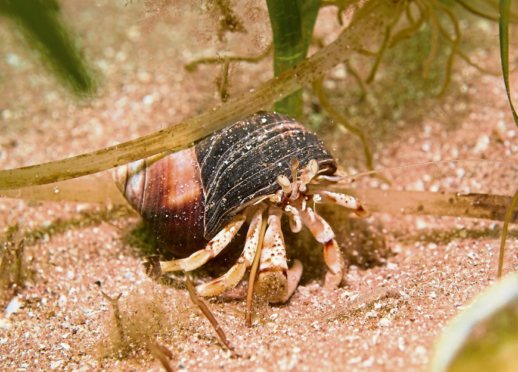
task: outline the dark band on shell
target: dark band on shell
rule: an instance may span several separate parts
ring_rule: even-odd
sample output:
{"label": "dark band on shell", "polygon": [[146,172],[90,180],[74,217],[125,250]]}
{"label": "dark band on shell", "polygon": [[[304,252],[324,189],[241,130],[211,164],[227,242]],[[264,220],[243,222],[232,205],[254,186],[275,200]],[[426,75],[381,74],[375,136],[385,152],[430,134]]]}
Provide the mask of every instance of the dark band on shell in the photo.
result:
{"label": "dark band on shell", "polygon": [[200,165],[202,182],[205,195],[205,238],[210,239],[216,235],[244,205],[260,197],[274,193],[281,188],[276,181],[278,175],[284,175],[292,180],[290,160],[294,155],[303,167],[312,159],[317,160],[321,169],[327,169],[326,174],[333,174],[336,170],[336,161],[315,134],[310,132],[299,123],[284,115],[261,112],[253,116],[233,124],[205,139],[196,145],[196,154]]}

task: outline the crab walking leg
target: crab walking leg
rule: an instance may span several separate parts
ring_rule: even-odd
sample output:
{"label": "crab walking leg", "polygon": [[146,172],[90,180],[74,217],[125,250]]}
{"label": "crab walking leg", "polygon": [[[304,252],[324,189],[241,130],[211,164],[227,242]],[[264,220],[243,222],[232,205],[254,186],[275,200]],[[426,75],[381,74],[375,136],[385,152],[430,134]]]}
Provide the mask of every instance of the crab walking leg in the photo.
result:
{"label": "crab walking leg", "polygon": [[230,242],[239,230],[246,218],[246,210],[233,217],[235,218],[219,232],[207,245],[205,249],[197,251],[187,258],[172,261],[160,262],[162,272],[178,271],[180,270],[187,271],[191,271],[201,266],[211,259],[219,254]]}
{"label": "crab walking leg", "polygon": [[264,237],[260,260],[259,273],[256,283],[255,288],[256,293],[265,297],[268,302],[280,302],[286,297],[288,292],[287,283],[287,272],[288,268],[286,260],[286,256],[285,245],[281,230],[281,225],[280,220],[282,213],[279,208],[270,207],[268,221],[268,226]]}
{"label": "crab walking leg", "polygon": [[365,206],[361,202],[360,200],[354,197],[344,194],[328,191],[323,190],[318,192],[323,202],[334,203],[344,207],[352,209],[358,216],[365,216],[368,212]]}
{"label": "crab walking leg", "polygon": [[253,261],[258,247],[260,230],[261,230],[262,219],[262,215],[266,208],[265,204],[261,203],[256,208],[251,221],[247,235],[244,249],[236,264],[226,273],[222,276],[212,281],[197,286],[196,289],[199,295],[206,297],[215,296],[220,294],[226,290],[235,287],[241,280]]}
{"label": "crab walking leg", "polygon": [[301,278],[303,271],[303,267],[302,263],[298,260],[294,258],[292,267],[288,270],[287,275],[287,280],[288,292],[286,297],[280,302],[286,302],[291,296],[296,289]]}
{"label": "crab walking leg", "polygon": [[282,211],[274,207],[270,207],[268,222],[268,227],[264,238],[260,261],[259,274],[255,287],[258,294],[263,296],[266,300],[272,303],[286,302],[296,288],[302,274],[302,264],[298,261],[295,262],[292,269],[288,270],[285,245],[281,229],[281,221]]}
{"label": "crab walking leg", "polygon": [[289,205],[284,208],[284,212],[290,217],[289,221],[292,232],[297,233],[301,231],[302,225],[300,215],[297,209]]}
{"label": "crab walking leg", "polygon": [[314,212],[310,207],[305,211],[301,211],[300,214],[303,222],[310,230],[316,240],[324,245],[324,258],[329,269],[325,279],[325,289],[336,289],[342,280],[345,267],[345,265],[338,243],[336,242],[334,233],[328,223],[321,217]]}

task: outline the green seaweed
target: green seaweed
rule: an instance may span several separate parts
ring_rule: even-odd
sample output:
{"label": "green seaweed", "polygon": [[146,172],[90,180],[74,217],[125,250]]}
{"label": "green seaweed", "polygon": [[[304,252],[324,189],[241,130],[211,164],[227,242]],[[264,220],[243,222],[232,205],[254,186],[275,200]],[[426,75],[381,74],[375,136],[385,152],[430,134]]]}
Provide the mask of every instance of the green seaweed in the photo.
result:
{"label": "green seaweed", "polygon": [[514,107],[511,96],[510,92],[509,73],[509,28],[511,9],[511,0],[499,0],[499,10],[500,14],[499,21],[499,31],[500,51],[502,70],[507,94],[514,120],[518,127],[518,116]]}
{"label": "green seaweed", "polygon": [[51,70],[56,77],[75,95],[81,97],[89,97],[97,91],[97,84],[89,67],[79,48],[75,45],[76,40],[64,24],[60,16],[60,8],[57,0],[0,0],[0,14],[12,20],[31,48],[37,50],[43,61]]}
{"label": "green seaweed", "polygon": [[[501,62],[504,81],[509,102],[515,123],[518,127],[518,116],[516,113],[512,100],[510,92],[509,73],[509,26],[511,10],[511,0],[499,0],[499,10],[500,14],[499,21],[499,36],[500,46]],[[501,242],[499,258],[498,277],[500,278],[502,274],[506,237],[507,239],[507,233],[508,225],[511,219],[514,210],[518,201],[518,188],[509,207],[504,224],[503,232]]]}
{"label": "green seaweed", "polygon": [[[306,57],[313,32],[321,1],[319,0],[267,0],[267,3],[273,35],[274,55],[274,75],[277,76],[292,67],[303,61]],[[297,91],[275,103],[274,107],[275,111],[292,116],[297,119],[301,119],[303,112],[303,108],[302,89]]]}

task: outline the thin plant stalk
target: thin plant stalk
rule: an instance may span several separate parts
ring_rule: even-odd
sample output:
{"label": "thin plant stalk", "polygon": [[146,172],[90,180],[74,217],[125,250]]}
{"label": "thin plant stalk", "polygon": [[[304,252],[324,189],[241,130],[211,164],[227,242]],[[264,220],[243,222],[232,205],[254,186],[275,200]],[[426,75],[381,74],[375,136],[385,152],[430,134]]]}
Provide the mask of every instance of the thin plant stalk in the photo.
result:
{"label": "thin plant stalk", "polygon": [[[498,1],[490,0],[482,0],[486,3],[501,14],[501,7],[500,7],[502,3],[501,1],[496,2]],[[511,7],[509,7],[508,17],[509,21],[509,22],[518,23],[518,14],[511,11]]]}
{"label": "thin plant stalk", "polygon": [[516,205],[518,201],[518,188],[514,196],[507,212],[503,227],[501,242],[499,255],[498,278],[501,278],[503,269],[505,245],[507,237],[508,230],[508,226],[513,214]]}
{"label": "thin plant stalk", "polygon": [[[454,13],[446,6],[434,0],[434,4],[444,12],[450,19],[453,25],[456,36],[452,45],[450,54],[448,58],[447,66],[446,71],[446,77],[442,88],[437,97],[442,97],[446,91],[451,81],[451,77],[453,68],[453,63],[455,55],[460,45],[461,36],[461,32],[459,24],[457,19]],[[436,17],[437,24],[439,25],[439,21]]]}
{"label": "thin plant stalk", "polygon": [[[372,155],[370,149],[368,145],[366,136],[363,131],[359,128],[350,123],[345,117],[336,111],[330,103],[326,99],[322,84],[323,84],[323,77],[322,77],[313,83],[313,87],[319,99],[320,104],[324,109],[331,117],[334,121],[341,124],[348,130],[355,135],[359,137],[363,147],[367,169],[372,170],[374,169],[372,161]],[[389,184],[391,184],[390,181],[383,176],[376,173],[375,177],[377,177]]]}
{"label": "thin plant stalk", "polygon": [[364,83],[359,74],[354,68],[350,62],[350,60],[345,61],[346,71],[352,75],[357,82],[360,88],[361,92],[361,99],[364,99],[367,93]]}
{"label": "thin plant stalk", "polygon": [[268,219],[268,213],[267,209],[263,214],[262,219],[261,229],[259,235],[259,241],[257,247],[256,253],[254,259],[250,272],[248,287],[247,295],[245,320],[248,327],[251,327],[252,323],[251,313],[252,307],[253,294],[257,272],[259,265],[262,249],[264,235],[266,230]]}
{"label": "thin plant stalk", "polygon": [[406,16],[411,25],[414,25],[416,22],[412,14],[411,4],[413,4],[410,1],[409,3],[405,9]]}
{"label": "thin plant stalk", "polygon": [[461,6],[470,12],[483,18],[494,21],[498,21],[499,20],[498,16],[496,16],[489,14],[483,12],[473,7],[467,2],[463,0],[456,0]]}
{"label": "thin plant stalk", "polygon": [[[509,25],[511,9],[511,0],[499,0],[499,36],[500,46],[501,62],[504,81],[509,102],[515,123],[518,127],[518,116],[515,110],[510,92],[509,73]],[[501,245],[500,248],[498,274],[498,278],[500,278],[502,274],[504,259],[505,244],[507,236],[508,225],[511,218],[517,202],[518,202],[518,190],[517,190],[507,213],[503,228]]]}
{"label": "thin plant stalk", "polygon": [[230,94],[229,89],[230,91],[230,62],[229,57],[225,57],[224,63],[221,70],[221,73],[219,81],[219,89],[220,95],[222,102],[225,102],[229,100]]}
{"label": "thin plant stalk", "polygon": [[358,51],[359,54],[371,57],[377,57],[378,54],[376,53],[363,48],[360,48]]}
{"label": "thin plant stalk", "polygon": [[230,62],[239,62],[256,63],[260,61],[266,57],[271,53],[273,46],[272,42],[264,51],[264,52],[257,56],[253,57],[228,56],[224,57],[212,58],[204,58],[193,61],[187,64],[184,68],[188,71],[192,71],[196,70],[197,66],[200,64],[221,64],[225,63],[227,57]]}
{"label": "thin plant stalk", "polygon": [[[389,48],[392,48],[401,42],[408,39],[413,36],[417,32],[418,32],[424,22],[425,18],[423,14],[423,10],[419,5],[418,7],[420,12],[418,21],[413,21],[410,19],[411,15],[410,11],[407,12],[407,17],[411,25],[397,32],[391,39],[390,43]],[[410,3],[407,7],[407,10],[410,9]]]}
{"label": "thin plant stalk", "polygon": [[113,298],[108,295],[103,291],[101,291],[103,297],[111,303],[113,309],[116,326],[119,335],[120,341],[123,341],[125,337],[124,330],[124,328],[122,324],[122,319],[120,313],[119,305],[118,302],[122,295],[122,293],[120,293],[117,297]]}
{"label": "thin plant stalk", "polygon": [[511,9],[511,0],[499,0],[499,11],[500,15],[499,20],[499,31],[500,51],[502,70],[507,94],[509,102],[512,112],[514,120],[518,127],[518,116],[514,107],[511,96],[510,92],[509,73],[509,25]]}
{"label": "thin plant stalk", "polygon": [[390,24],[389,23],[386,27],[384,38],[380,49],[377,55],[375,62],[367,79],[366,78],[366,83],[369,84],[373,81],[377,70],[382,59],[389,45],[391,37],[393,27],[397,24],[401,15],[403,9],[401,9],[397,15]]}
{"label": "thin plant stalk", "polygon": [[[456,52],[464,61],[481,72],[487,74],[495,76],[500,76],[503,74],[499,71],[491,71],[484,68],[471,60],[468,55],[463,52],[462,50],[458,49],[457,48]],[[439,24],[439,28],[442,36],[450,43],[453,45],[455,41],[454,41],[441,24]]]}
{"label": "thin plant stalk", "polygon": [[173,372],[173,369],[168,361],[174,356],[168,348],[161,344],[157,342],[153,342],[146,338],[139,335],[135,333],[131,332],[130,336],[144,344],[149,351],[159,360],[166,372]]}
{"label": "thin plant stalk", "polygon": [[218,336],[218,337],[225,347],[232,352],[235,353],[234,349],[229,343],[226,337],[224,332],[213,314],[204,301],[197,296],[195,288],[192,282],[188,273],[184,271],[186,286],[192,302],[197,305],[204,315],[209,321],[213,327]]}
{"label": "thin plant stalk", "polygon": [[439,34],[439,30],[438,25],[439,21],[435,12],[435,11],[431,5],[427,3],[426,6],[428,9],[428,13],[430,21],[430,25],[432,29],[432,33],[431,46],[429,54],[424,66],[423,71],[423,77],[427,76],[432,63],[436,57],[437,51],[437,47]]}
{"label": "thin plant stalk", "polygon": [[279,99],[280,95],[285,96],[312,82],[333,67],[347,59],[358,50],[373,41],[386,26],[400,13],[401,3],[371,1],[366,2],[356,13],[350,24],[336,40],[296,66],[250,91],[196,117],[155,133],[114,146],[78,156],[52,162],[20,168],[0,171],[0,190],[13,189],[56,182],[79,177],[98,172],[166,151],[177,151],[192,146],[194,142],[213,133],[270,105]]}

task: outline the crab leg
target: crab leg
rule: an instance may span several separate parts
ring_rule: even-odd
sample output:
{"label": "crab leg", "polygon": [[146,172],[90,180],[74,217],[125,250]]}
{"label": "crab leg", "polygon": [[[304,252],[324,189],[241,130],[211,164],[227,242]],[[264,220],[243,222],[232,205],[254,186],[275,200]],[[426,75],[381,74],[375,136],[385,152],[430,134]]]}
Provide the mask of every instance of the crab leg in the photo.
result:
{"label": "crab leg", "polygon": [[324,245],[324,258],[329,269],[325,279],[325,289],[336,289],[342,280],[345,268],[345,264],[338,244],[334,238],[335,237],[334,233],[328,223],[321,217],[314,212],[311,208],[308,208],[304,211],[300,211],[300,215],[304,224],[309,228],[316,240]]}
{"label": "crab leg", "polygon": [[291,217],[289,221],[292,232],[297,233],[301,231],[302,225],[300,215],[297,209],[288,205],[284,208],[284,212],[290,217]]}
{"label": "crab leg", "polygon": [[235,218],[227,225],[207,244],[206,248],[198,251],[186,258],[172,261],[160,262],[162,272],[179,271],[179,270],[190,271],[198,268],[217,255],[228,245],[237,233],[246,218],[246,210],[233,217]]}
{"label": "crab leg", "polygon": [[280,302],[286,302],[291,296],[296,289],[301,278],[303,271],[303,267],[302,263],[298,260],[294,258],[292,267],[288,270],[287,275],[287,281],[288,291],[287,296]]}
{"label": "crab leg", "polygon": [[302,264],[296,259],[291,270],[288,270],[285,245],[281,229],[281,218],[282,212],[279,208],[270,207],[270,214],[268,220],[268,227],[264,239],[260,262],[259,274],[255,288],[259,294],[265,297],[269,302],[273,303],[286,302],[296,288],[302,274]]}
{"label": "crab leg", "polygon": [[365,216],[368,212],[365,206],[361,202],[360,200],[354,197],[344,194],[328,191],[321,190],[318,193],[324,202],[334,203],[344,207],[352,209],[358,216]]}
{"label": "crab leg", "polygon": [[209,282],[197,286],[196,289],[199,295],[206,297],[215,296],[220,294],[226,290],[235,287],[243,277],[245,273],[251,265],[254,259],[257,250],[262,221],[262,215],[266,208],[265,204],[261,203],[256,208],[251,221],[247,235],[244,249],[236,264],[226,273],[222,276]]}

